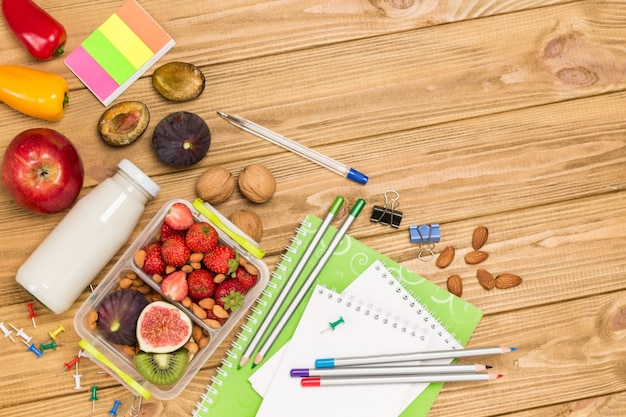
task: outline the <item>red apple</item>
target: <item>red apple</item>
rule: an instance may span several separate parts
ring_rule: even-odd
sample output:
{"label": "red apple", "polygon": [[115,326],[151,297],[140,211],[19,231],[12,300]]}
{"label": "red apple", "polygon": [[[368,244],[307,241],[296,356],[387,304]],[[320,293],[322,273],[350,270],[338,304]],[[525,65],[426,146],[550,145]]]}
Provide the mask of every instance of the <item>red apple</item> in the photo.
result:
{"label": "red apple", "polygon": [[27,210],[41,214],[51,214],[65,210],[74,203],[83,185],[84,173],[82,161],[76,149],[69,139],[57,131],[46,128],[36,128],[26,130],[17,135],[7,147],[2,164],[2,181],[16,203]]}

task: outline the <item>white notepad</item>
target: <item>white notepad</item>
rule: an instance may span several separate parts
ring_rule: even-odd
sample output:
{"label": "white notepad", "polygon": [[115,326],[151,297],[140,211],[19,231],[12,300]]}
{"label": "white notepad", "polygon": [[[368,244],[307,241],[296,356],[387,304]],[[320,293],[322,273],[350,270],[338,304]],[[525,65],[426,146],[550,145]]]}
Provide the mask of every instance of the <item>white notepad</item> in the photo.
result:
{"label": "white notepad", "polygon": [[[256,417],[285,417],[290,416],[309,417],[351,415],[378,417],[397,416],[404,408],[413,384],[402,384],[305,388],[301,387],[297,378],[293,378],[288,374],[292,368],[313,368],[315,359],[326,357],[351,356],[424,350],[428,344],[427,328],[417,320],[413,322],[381,307],[370,296],[369,301],[355,295],[339,294],[317,285],[291,340],[281,356],[275,355],[277,363],[273,365],[268,362],[252,377],[253,385],[265,387],[264,398]],[[333,330],[322,331],[329,328],[329,323],[337,321],[341,316],[345,321]],[[370,269],[368,274],[383,274],[384,269]],[[395,294],[388,286],[385,291],[388,295]]]}

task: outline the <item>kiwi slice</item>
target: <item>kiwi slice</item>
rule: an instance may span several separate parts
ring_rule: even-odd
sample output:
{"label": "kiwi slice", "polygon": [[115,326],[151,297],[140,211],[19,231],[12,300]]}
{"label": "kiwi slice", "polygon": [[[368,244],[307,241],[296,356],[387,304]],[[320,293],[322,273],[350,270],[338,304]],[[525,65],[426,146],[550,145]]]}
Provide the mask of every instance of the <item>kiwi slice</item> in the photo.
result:
{"label": "kiwi slice", "polygon": [[185,348],[181,348],[173,352],[167,353],[149,353],[141,351],[137,352],[134,357],[134,363],[139,373],[149,382],[155,385],[162,386],[170,385],[176,383],[184,374],[189,358],[189,351]]}

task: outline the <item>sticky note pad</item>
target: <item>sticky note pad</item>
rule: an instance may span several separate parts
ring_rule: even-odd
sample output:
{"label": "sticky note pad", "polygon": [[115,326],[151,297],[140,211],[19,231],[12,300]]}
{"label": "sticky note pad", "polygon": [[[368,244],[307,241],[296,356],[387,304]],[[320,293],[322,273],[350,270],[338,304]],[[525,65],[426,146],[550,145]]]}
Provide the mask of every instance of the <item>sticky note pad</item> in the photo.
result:
{"label": "sticky note pad", "polygon": [[63,60],[68,67],[106,107],[121,94],[149,68],[168,51],[174,46],[175,42],[155,20],[134,0],[127,0],[120,8],[93,32],[73,51]]}

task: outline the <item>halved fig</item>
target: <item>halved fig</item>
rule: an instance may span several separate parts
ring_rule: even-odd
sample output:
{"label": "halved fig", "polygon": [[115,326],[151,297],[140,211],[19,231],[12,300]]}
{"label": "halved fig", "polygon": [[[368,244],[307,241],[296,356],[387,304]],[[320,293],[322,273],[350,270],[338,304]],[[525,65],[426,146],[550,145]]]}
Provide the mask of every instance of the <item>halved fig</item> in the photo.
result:
{"label": "halved fig", "polygon": [[183,62],[171,62],[158,67],[154,72],[152,76],[152,83],[158,93],[168,100],[172,101],[181,102],[191,100],[199,96],[205,88],[205,78],[201,70],[192,64]]}
{"label": "halved fig", "polygon": [[117,104],[106,110],[101,116],[98,123],[98,131],[102,139],[109,145],[118,147],[127,145],[132,143],[140,137],[144,132],[149,124],[150,116],[147,106],[143,103],[138,101],[125,101]]}
{"label": "halved fig", "polygon": [[211,134],[207,124],[202,118],[194,113],[182,111],[169,114],[158,123],[153,132],[153,147],[160,160],[169,165],[177,167],[186,167],[198,163],[207,153],[209,149],[211,141]]}
{"label": "halved fig", "polygon": [[153,353],[167,353],[175,351],[184,346],[191,337],[193,325],[190,317],[177,307],[164,301],[154,301],[146,306],[141,312],[137,320],[136,331],[136,337],[141,351]]}

